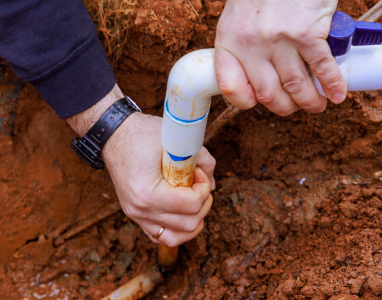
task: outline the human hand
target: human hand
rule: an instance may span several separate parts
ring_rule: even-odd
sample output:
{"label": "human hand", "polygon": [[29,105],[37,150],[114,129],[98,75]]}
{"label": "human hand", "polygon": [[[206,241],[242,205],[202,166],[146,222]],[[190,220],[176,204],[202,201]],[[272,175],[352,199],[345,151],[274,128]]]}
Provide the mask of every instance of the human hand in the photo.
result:
{"label": "human hand", "polygon": [[[197,157],[194,183],[191,188],[187,187],[173,187],[163,178],[161,165],[162,155],[161,135],[162,119],[139,113],[134,113],[122,123],[109,139],[102,152],[103,157],[115,187],[122,208],[126,215],[139,224],[146,234],[156,243],[160,242],[171,247],[181,244],[192,239],[201,232],[204,224],[203,220],[212,205],[213,200],[210,191],[215,188],[215,181],[213,175],[215,160],[204,147],[199,152]],[[80,135],[84,135],[88,129],[83,130],[81,124],[84,120],[91,119],[90,125],[85,126],[90,128],[98,119],[103,112],[116,101],[124,96],[117,85],[110,94],[89,110],[100,111],[99,116],[75,116],[68,120],[70,124]],[[153,238],[159,231],[162,226],[166,228],[158,240]]]}
{"label": "human hand", "polygon": [[218,85],[222,93],[233,105],[243,109],[253,108],[258,101],[275,113],[283,116],[293,113],[301,108],[314,113],[321,112],[326,109],[327,100],[318,94],[317,90],[309,76],[305,61],[320,82],[327,97],[334,103],[338,104],[344,101],[347,89],[345,81],[333,56],[326,40],[330,30],[331,19],[337,5],[337,0],[302,1],[298,0],[227,0],[225,7],[218,24],[215,45],[215,68]]}

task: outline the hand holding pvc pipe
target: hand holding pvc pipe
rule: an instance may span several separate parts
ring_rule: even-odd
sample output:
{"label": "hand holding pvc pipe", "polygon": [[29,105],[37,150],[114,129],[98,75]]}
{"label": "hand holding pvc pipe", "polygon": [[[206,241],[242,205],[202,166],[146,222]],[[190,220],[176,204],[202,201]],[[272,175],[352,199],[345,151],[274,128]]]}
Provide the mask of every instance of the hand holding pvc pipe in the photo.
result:
{"label": "hand holding pvc pipe", "polygon": [[332,55],[326,39],[328,35],[333,14],[337,5],[337,0],[302,1],[298,0],[272,0],[268,1],[252,0],[228,0],[219,21],[215,43],[216,53],[216,74],[220,89],[227,99],[235,106],[245,109],[252,108],[258,101],[275,113],[284,116],[302,108],[311,112],[321,112],[326,108],[327,99],[319,95],[310,77],[305,65],[307,63],[322,85],[325,94],[333,102],[337,104],[345,100],[346,90],[346,83]]}
{"label": "hand holding pvc pipe", "polygon": [[[212,205],[211,189],[214,188],[214,180],[211,188],[211,182],[215,165],[215,161],[206,149],[202,150],[195,160],[196,167],[195,172],[195,183],[189,188],[172,186],[163,178],[161,165],[162,149],[160,138],[162,125],[162,119],[157,117],[135,113],[114,133],[104,148],[103,155],[120,201],[124,213],[141,226],[145,233],[156,243],[160,242],[170,246],[176,246],[194,238],[203,229],[203,220]],[[153,239],[162,226],[166,228],[159,240]]]}

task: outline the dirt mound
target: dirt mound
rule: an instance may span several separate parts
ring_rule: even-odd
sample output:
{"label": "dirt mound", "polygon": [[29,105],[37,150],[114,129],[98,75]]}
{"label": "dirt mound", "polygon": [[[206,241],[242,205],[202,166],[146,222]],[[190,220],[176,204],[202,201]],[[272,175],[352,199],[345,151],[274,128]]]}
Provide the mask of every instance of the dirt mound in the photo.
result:
{"label": "dirt mound", "polygon": [[[225,127],[224,132],[211,140],[208,147],[217,160],[215,202],[206,220],[206,227],[200,236],[181,247],[181,261],[179,269],[147,299],[356,299],[378,299],[382,296],[381,233],[382,185],[379,181],[381,167],[382,140],[381,121],[382,92],[349,93],[346,102],[338,106],[330,105],[324,113],[315,115],[299,112],[285,118],[276,116],[262,107],[241,113]],[[59,120],[31,86],[20,81],[0,61],[0,243],[0,294],[3,299],[99,299],[156,262],[156,247],[137,226],[116,209],[117,199],[106,171],[94,172],[75,155],[68,146],[73,134],[65,121]],[[128,39],[115,66],[118,81],[123,91],[134,99],[148,113],[161,115],[168,73],[175,61],[187,52],[202,48],[213,47],[217,22],[225,1],[176,0],[148,1],[134,3],[128,22]],[[339,9],[357,18],[377,1],[346,1],[339,2]],[[216,97],[210,115],[212,119],[220,113],[223,107]]]}

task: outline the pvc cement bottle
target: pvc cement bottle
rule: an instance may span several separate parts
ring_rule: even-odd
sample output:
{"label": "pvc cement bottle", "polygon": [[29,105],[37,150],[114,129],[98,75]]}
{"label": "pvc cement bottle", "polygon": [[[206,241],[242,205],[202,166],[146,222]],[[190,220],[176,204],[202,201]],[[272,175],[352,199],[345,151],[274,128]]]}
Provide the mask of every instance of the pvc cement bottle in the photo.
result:
{"label": "pvc cement bottle", "polygon": [[[164,111],[162,135],[162,144],[164,148],[162,163],[164,178],[174,186],[190,186],[193,181],[194,170],[196,163],[196,156],[203,144],[208,114],[212,95],[221,94],[216,81],[214,67],[214,49],[205,49],[192,52],[182,57],[174,66],[169,76]],[[382,88],[382,24],[355,21],[347,14],[337,11],[333,16],[330,33],[327,40],[340,68],[341,72],[347,83],[348,91],[358,91],[377,90]],[[320,94],[325,96],[320,83],[315,76],[311,76]]]}

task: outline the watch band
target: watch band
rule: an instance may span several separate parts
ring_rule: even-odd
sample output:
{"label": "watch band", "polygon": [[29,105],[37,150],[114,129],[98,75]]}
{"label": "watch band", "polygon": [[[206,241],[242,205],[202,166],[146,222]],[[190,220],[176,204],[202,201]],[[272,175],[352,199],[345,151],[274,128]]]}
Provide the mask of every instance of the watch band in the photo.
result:
{"label": "watch band", "polygon": [[125,97],[114,103],[100,118],[82,139],[75,137],[72,141],[72,149],[89,165],[96,169],[101,169],[105,167],[101,154],[100,154],[104,146],[112,134],[125,119],[133,113],[137,111],[141,112],[140,108],[129,97]]}

